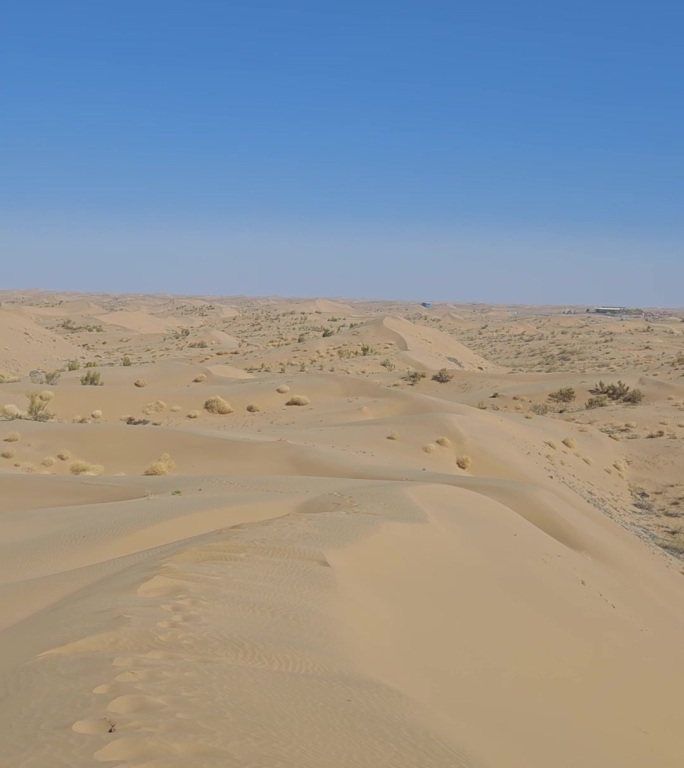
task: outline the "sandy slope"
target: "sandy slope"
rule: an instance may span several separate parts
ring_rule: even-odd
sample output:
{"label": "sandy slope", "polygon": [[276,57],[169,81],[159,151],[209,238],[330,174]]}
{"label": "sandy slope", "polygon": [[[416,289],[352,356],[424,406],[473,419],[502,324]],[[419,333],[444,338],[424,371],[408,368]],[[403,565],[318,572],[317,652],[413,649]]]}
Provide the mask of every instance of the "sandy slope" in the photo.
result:
{"label": "sandy slope", "polygon": [[[0,765],[15,768],[246,766],[269,768],[373,767],[562,768],[676,768],[684,751],[679,717],[684,656],[683,564],[655,545],[676,518],[682,461],[679,413],[684,394],[678,367],[639,368],[640,347],[620,377],[645,391],[645,404],[586,410],[577,404],[541,417],[530,408],[564,385],[588,397],[593,380],[585,371],[512,374],[473,351],[439,323],[479,323],[484,309],[448,306],[438,317],[397,306],[231,299],[228,313],[218,300],[97,296],[93,304],[135,317],[127,335],[64,332],[69,359],[96,360],[104,386],[81,386],[83,370],[64,372],[49,401],[51,421],[0,420],[0,481]],[[32,384],[25,379],[0,387],[1,402],[24,407]],[[39,295],[17,297],[17,308],[65,306]],[[232,414],[207,413],[203,403],[216,394],[231,402]],[[165,452],[174,459],[165,476],[142,473]],[[71,474],[76,458],[98,466],[97,477]],[[407,366],[429,372],[416,387],[402,379]],[[235,342],[222,349],[189,345],[204,338]],[[429,374],[445,366],[455,375],[448,383],[433,382]],[[188,317],[187,324],[160,329],[167,317]],[[293,394],[307,397],[308,405],[286,406]],[[506,310],[484,313],[505,325]],[[71,296],[75,314],[90,300]],[[5,333],[18,314],[4,311]],[[339,314],[332,336],[326,312]],[[564,317],[543,327],[570,328]],[[662,337],[669,346],[682,343],[676,334]]]}

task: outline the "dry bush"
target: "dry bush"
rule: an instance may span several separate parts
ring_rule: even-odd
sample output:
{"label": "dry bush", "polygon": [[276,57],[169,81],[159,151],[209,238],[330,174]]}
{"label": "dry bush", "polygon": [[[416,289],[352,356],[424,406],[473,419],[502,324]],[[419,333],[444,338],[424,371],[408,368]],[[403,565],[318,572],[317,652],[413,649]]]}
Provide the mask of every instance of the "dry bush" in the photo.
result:
{"label": "dry bush", "polygon": [[14,449],[6,449],[0,453],[0,457],[1,457],[5,459],[9,459],[14,458],[15,454],[16,453]]}
{"label": "dry bush", "polygon": [[440,446],[446,448],[450,447],[452,443],[451,442],[449,438],[445,436],[439,436],[441,437],[437,438],[436,443]]}
{"label": "dry bush", "polygon": [[180,405],[173,405],[170,409],[171,412],[176,413],[180,412],[182,409]]}
{"label": "dry bush", "polygon": [[399,439],[398,433],[394,432],[387,435],[387,439],[390,440],[395,441]]}
{"label": "dry bush", "polygon": [[192,410],[187,414],[187,418],[192,419],[198,419],[201,415],[200,411],[196,410]]}
{"label": "dry bush", "polygon": [[143,388],[147,386],[147,382],[145,380],[139,379],[134,382],[134,386],[139,388]]}
{"label": "dry bush", "polygon": [[47,391],[43,393],[31,392],[26,395],[29,402],[27,407],[26,416],[27,419],[40,422],[50,420],[55,415],[47,410],[49,398],[45,399],[43,395],[48,395]]}
{"label": "dry bush", "polygon": [[161,413],[167,408],[167,404],[164,401],[158,400],[147,404],[143,409],[143,414],[150,415],[156,413]]}
{"label": "dry bush", "polygon": [[49,456],[47,457],[46,457],[41,461],[41,465],[45,467],[51,467],[55,465],[56,461],[55,457]]}
{"label": "dry bush", "polygon": [[562,442],[565,446],[572,450],[575,450],[577,446],[575,439],[571,437],[568,437],[564,439],[563,438]]}
{"label": "dry bush", "polygon": [[42,392],[38,396],[41,401],[48,403],[46,402],[48,402],[54,398],[54,392],[50,390],[46,390]]}
{"label": "dry bush", "polygon": [[202,373],[200,374],[199,374],[193,379],[193,383],[200,383],[204,382],[207,378],[206,374]]}
{"label": "dry bush", "polygon": [[160,476],[168,474],[175,466],[175,463],[169,454],[164,453],[159,459],[154,462],[144,471],[143,475],[148,476]]}
{"label": "dry bush", "polygon": [[453,378],[453,373],[451,373],[445,368],[443,368],[438,371],[432,376],[432,380],[441,383],[446,383],[450,382]]}
{"label": "dry bush", "polygon": [[308,397],[299,395],[295,395],[290,398],[285,404],[287,406],[305,406],[310,404],[310,401]]}
{"label": "dry bush", "polygon": [[276,391],[281,394],[284,394],[289,393],[290,389],[291,388],[287,385],[282,385],[278,387]]}
{"label": "dry bush", "polygon": [[427,453],[431,453],[435,451],[438,447],[433,443],[429,443],[424,446],[423,447],[423,451]]}
{"label": "dry bush", "polygon": [[61,461],[67,461],[71,459],[71,452],[65,449],[60,451],[56,454],[57,458]]}
{"label": "dry bush", "polygon": [[4,439],[5,442],[17,442],[21,439],[21,435],[19,432],[13,431],[8,434]]}
{"label": "dry bush", "polygon": [[69,465],[70,473],[74,475],[85,475],[92,476],[101,474],[103,470],[102,465],[94,465],[82,460],[75,460]]}
{"label": "dry bush", "polygon": [[6,404],[0,411],[0,416],[7,420],[12,420],[21,418],[22,412],[16,405],[12,404]]}
{"label": "dry bush", "polygon": [[247,406],[246,410],[251,413],[256,413],[260,411],[260,407],[256,404],[251,403]]}
{"label": "dry bush", "polygon": [[456,462],[459,468],[466,470],[471,466],[472,460],[470,456],[464,455],[457,458]]}
{"label": "dry bush", "polygon": [[210,413],[223,415],[233,413],[233,409],[227,401],[220,396],[214,395],[206,400],[204,404],[204,409]]}
{"label": "dry bush", "polygon": [[98,409],[94,410],[93,410],[91,414],[91,418],[97,420],[101,419],[103,415],[102,411]]}

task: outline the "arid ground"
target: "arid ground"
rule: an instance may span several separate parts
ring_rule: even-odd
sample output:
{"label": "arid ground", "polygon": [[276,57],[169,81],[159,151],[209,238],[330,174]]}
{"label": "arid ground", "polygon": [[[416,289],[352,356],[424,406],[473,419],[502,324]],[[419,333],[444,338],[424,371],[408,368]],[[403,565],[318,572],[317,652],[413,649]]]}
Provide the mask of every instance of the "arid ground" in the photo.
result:
{"label": "arid ground", "polygon": [[684,316],[674,311],[615,319],[562,308],[347,301],[0,292],[0,764],[5,768],[172,768],[679,768],[684,762]]}

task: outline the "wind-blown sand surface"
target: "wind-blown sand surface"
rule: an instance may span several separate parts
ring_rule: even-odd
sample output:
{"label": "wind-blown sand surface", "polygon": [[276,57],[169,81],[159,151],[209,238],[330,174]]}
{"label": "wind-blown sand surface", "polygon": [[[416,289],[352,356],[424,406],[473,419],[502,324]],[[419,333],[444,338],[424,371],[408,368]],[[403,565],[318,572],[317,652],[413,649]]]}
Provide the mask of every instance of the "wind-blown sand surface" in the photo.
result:
{"label": "wind-blown sand surface", "polygon": [[[681,715],[684,674],[684,452],[684,328],[677,314],[623,320],[521,308],[445,305],[429,310],[401,303],[0,293],[0,409],[0,478],[0,765],[21,768],[116,766],[146,768],[174,766],[504,768],[676,768],[684,755]],[[639,405],[611,401],[592,409],[585,406],[598,380],[619,380],[645,394]],[[29,418],[27,393],[44,393],[45,421]],[[571,386],[575,399],[559,405],[548,394]],[[204,408],[217,395],[231,405],[218,414]],[[100,373],[100,387],[80,383],[87,372]]]}

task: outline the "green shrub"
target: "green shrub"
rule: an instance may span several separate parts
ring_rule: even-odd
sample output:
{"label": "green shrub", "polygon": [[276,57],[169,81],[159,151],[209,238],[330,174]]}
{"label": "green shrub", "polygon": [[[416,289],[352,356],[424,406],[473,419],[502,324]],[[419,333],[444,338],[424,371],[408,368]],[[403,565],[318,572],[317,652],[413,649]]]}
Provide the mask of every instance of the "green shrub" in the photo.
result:
{"label": "green shrub", "polygon": [[575,400],[576,393],[573,387],[562,387],[548,395],[549,399],[554,402],[567,404]]}

